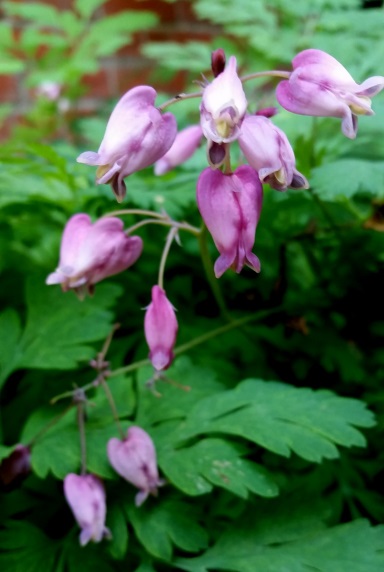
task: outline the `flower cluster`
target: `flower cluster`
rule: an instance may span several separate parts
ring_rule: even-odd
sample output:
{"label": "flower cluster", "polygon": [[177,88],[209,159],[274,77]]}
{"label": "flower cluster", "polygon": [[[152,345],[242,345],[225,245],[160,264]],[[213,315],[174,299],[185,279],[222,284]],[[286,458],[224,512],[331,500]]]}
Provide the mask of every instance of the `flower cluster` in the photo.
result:
{"label": "flower cluster", "polygon": [[[358,115],[373,115],[370,98],[384,88],[384,77],[375,76],[358,85],[343,66],[331,56],[319,50],[310,49],[299,53],[292,62],[292,71],[259,72],[239,77],[236,58],[231,56],[227,63],[223,49],[212,53],[212,82],[204,80],[198,93],[182,94],[159,106],[155,106],[156,92],[151,86],[139,86],[127,92],[117,104],[110,117],[98,152],[86,151],[77,158],[78,162],[97,167],[96,184],[110,184],[119,203],[124,199],[126,192],[125,178],[136,171],[154,164],[155,174],[160,176],[187,160],[206,138],[207,166],[197,179],[197,206],[204,224],[211,235],[219,254],[212,270],[218,279],[230,268],[238,274],[245,265],[260,273],[260,260],[253,251],[257,226],[261,215],[264,184],[280,192],[289,189],[307,189],[309,184],[306,178],[297,168],[293,149],[285,133],[273,123],[277,109],[273,107],[251,112],[243,84],[252,79],[269,75],[280,79],[275,93],[278,103],[289,112],[304,115],[342,118],[342,132],[349,138],[356,137]],[[172,243],[181,229],[201,237],[202,231],[184,222],[175,222],[167,214],[126,209],[102,218],[93,223],[87,214],[76,214],[67,222],[62,239],[58,268],[47,277],[46,284],[61,284],[63,291],[74,290],[80,298],[94,290],[94,285],[105,278],[127,270],[137,261],[143,250],[142,238],[131,234],[145,224],[155,223],[170,227],[159,266],[158,282],[152,287],[152,297],[144,316],[144,332],[156,380],[173,362],[178,325],[174,307],[168,299],[163,285],[165,263]],[[139,489],[135,501],[138,506],[151,494],[156,496],[158,487],[164,484],[158,473],[155,447],[150,437],[142,428],[131,426],[126,436],[120,431],[121,439],[113,438],[108,442],[107,453],[110,463],[117,473]],[[91,540],[97,542],[110,534],[105,526],[106,504],[104,487],[96,476],[83,471],[82,475],[68,474],[64,483],[65,496],[81,529],[80,542],[83,546]],[[201,98],[199,110],[200,123],[184,128],[178,134],[176,120],[172,113],[163,110],[185,98]],[[23,473],[29,461],[29,450],[25,450],[19,464],[20,451],[15,451],[14,457],[3,470],[4,474]],[[116,215],[141,215],[150,217],[125,230],[122,221]],[[230,156],[234,145],[238,145],[243,159],[235,166]],[[105,383],[104,361],[100,371],[99,381]]]}

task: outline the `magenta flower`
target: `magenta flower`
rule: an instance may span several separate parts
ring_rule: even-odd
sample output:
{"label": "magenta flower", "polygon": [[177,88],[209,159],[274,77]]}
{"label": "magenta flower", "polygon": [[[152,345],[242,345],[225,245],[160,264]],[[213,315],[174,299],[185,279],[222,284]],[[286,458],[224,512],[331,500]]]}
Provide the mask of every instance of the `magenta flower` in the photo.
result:
{"label": "magenta flower", "polygon": [[247,107],[247,102],[241,81],[237,73],[237,64],[235,56],[231,56],[227,65],[224,70],[210,83],[204,89],[200,108],[201,114],[201,124],[203,132],[206,138],[217,143],[222,143],[231,142],[237,139],[240,133],[240,129]]}
{"label": "magenta flower", "polygon": [[338,117],[342,118],[342,130],[345,135],[353,140],[357,135],[357,115],[372,115],[371,98],[384,88],[384,76],[375,76],[367,79],[361,84],[357,84],[349,73],[335,58],[320,50],[309,49],[301,52],[294,58],[292,63],[294,71],[290,75],[289,80],[282,81],[277,87],[276,96],[280,104],[289,111],[303,115]]}
{"label": "magenta flower", "polygon": [[157,496],[157,487],[164,485],[164,481],[159,479],[158,472],[155,448],[151,438],[144,430],[137,426],[133,426],[128,429],[127,436],[123,441],[116,438],[110,439],[107,446],[107,452],[109,460],[112,466],[117,473],[126,480],[141,490],[135,497],[135,503],[138,507],[145,501],[149,494]]}
{"label": "magenta flower", "polygon": [[105,491],[102,482],[95,476],[90,474],[86,475],[77,475],[72,473],[67,475],[64,480],[64,494],[67,501],[78,524],[82,530],[79,538],[81,546],[85,545],[90,541],[99,542],[105,537],[111,537],[110,531],[105,527],[106,511],[106,502]]}
{"label": "magenta flower", "polygon": [[156,92],[151,86],[138,86],[128,91],[118,102],[109,119],[104,137],[97,153],[93,152],[82,153],[77,159],[78,162],[97,166],[96,179],[97,184],[110,183],[118,201],[122,201],[126,192],[125,184],[123,178],[154,163],[169,150],[176,136],[177,126],[175,117],[170,113],[163,114],[154,106]]}
{"label": "magenta flower", "polygon": [[272,121],[264,116],[246,116],[243,122],[241,134],[238,141],[241,149],[248,163],[256,170],[262,183],[268,183],[273,188],[279,190],[286,190],[287,187],[294,188],[308,188],[308,183],[305,177],[295,169],[295,157],[291,146],[284,132],[274,125]]}
{"label": "magenta flower", "polygon": [[145,337],[150,350],[149,357],[154,368],[158,371],[166,369],[170,366],[173,359],[173,350],[176,340],[178,325],[174,308],[167,298],[164,290],[160,286],[156,285],[152,287],[152,300],[146,310],[144,322],[144,327]]}
{"label": "magenta flower", "polygon": [[202,130],[199,124],[193,126],[189,126],[178,133],[174,142],[168,152],[155,163],[155,175],[162,175],[177,166],[183,163],[192,156],[200,144],[202,137]]}
{"label": "magenta flower", "polygon": [[257,272],[260,272],[260,262],[258,258],[252,251],[255,239],[256,227],[260,216],[262,205],[262,187],[255,169],[245,165],[240,167],[230,175],[224,174],[220,171],[207,168],[200,175],[197,185],[197,201],[199,210],[220,254],[214,265],[214,272],[218,279],[229,267],[239,273],[245,264]]}
{"label": "magenta flower", "polygon": [[80,296],[87,292],[92,293],[94,284],[109,276],[116,274],[125,270],[133,264],[141,254],[143,245],[141,237],[133,236],[126,236],[123,230],[123,222],[119,219],[111,217],[102,218],[92,224],[90,217],[85,214],[77,214],[70,218],[65,227],[62,238],[59,264],[57,269],[47,277],[46,284],[61,284],[63,291],[73,288]]}

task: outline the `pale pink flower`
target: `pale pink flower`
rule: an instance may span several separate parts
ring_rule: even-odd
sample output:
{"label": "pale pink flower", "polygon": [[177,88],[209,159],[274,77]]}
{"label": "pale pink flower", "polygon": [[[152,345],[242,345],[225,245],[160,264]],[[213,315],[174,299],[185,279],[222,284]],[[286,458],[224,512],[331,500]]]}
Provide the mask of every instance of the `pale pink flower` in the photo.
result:
{"label": "pale pink flower", "polygon": [[154,169],[156,175],[163,175],[175,167],[183,163],[192,156],[200,144],[203,135],[200,125],[193,125],[184,129],[178,133],[174,142],[166,154],[157,161],[156,161]]}
{"label": "pale pink flower", "polygon": [[276,92],[277,99],[284,108],[294,113],[305,115],[338,117],[342,118],[342,131],[348,138],[355,138],[357,131],[357,115],[372,115],[371,98],[384,88],[384,77],[376,76],[368,78],[361,84],[357,84],[347,70],[334,58],[321,50],[309,49],[301,52],[292,60],[293,70],[288,79],[279,83]]}
{"label": "pale pink flower", "polygon": [[85,214],[77,214],[70,218],[65,227],[62,238],[59,264],[57,269],[47,277],[46,284],[61,284],[63,290],[74,289],[80,294],[87,292],[92,293],[93,285],[105,278],[126,270],[138,259],[142,251],[142,239],[137,236],[128,236],[124,233],[122,221],[118,218],[108,217],[102,218],[92,224],[90,217]]}
{"label": "pale pink flower", "polygon": [[105,491],[102,482],[95,476],[91,474],[83,475],[78,475],[71,473],[66,476],[64,480],[64,493],[67,501],[79,526],[82,529],[79,538],[81,546],[85,545],[90,541],[99,542],[105,537],[111,537],[110,531],[105,527],[106,511],[106,502]]}
{"label": "pale pink flower", "polygon": [[154,368],[158,371],[166,369],[170,366],[173,359],[173,350],[176,340],[178,328],[178,324],[174,308],[167,298],[164,290],[160,286],[156,285],[152,289],[152,300],[146,310],[144,322],[144,327],[145,337],[150,350],[149,357]]}
{"label": "pale pink flower", "polygon": [[117,473],[126,480],[141,490],[135,497],[135,505],[139,506],[145,501],[149,494],[157,496],[157,487],[164,485],[164,481],[159,479],[155,447],[149,435],[142,428],[133,426],[128,429],[127,436],[123,441],[116,438],[110,439],[107,446],[107,452],[109,460],[112,466]]}
{"label": "pale pink flower", "polygon": [[308,188],[308,183],[306,179],[295,167],[295,158],[293,150],[284,132],[273,124],[271,120],[264,116],[254,116],[246,116],[242,125],[242,131],[238,141],[241,149],[248,163],[256,170],[262,183],[269,183],[270,186],[278,190],[286,190],[288,187],[293,188]]}
{"label": "pale pink flower", "polygon": [[96,179],[97,184],[110,183],[118,201],[122,201],[126,192],[124,177],[129,175],[154,163],[169,150],[177,134],[177,126],[175,117],[170,113],[162,114],[154,105],[157,93],[151,86],[138,86],[128,91],[118,102],[109,119],[104,137],[97,153],[89,151],[81,154],[77,159],[78,162],[97,166]]}
{"label": "pale pink flower", "polygon": [[229,267],[239,273],[245,264],[257,272],[260,272],[260,262],[258,258],[252,251],[255,239],[255,234],[262,207],[262,187],[255,169],[245,165],[239,167],[235,172],[229,175],[218,170],[206,169],[201,173],[197,185],[197,202],[200,213],[211,235],[220,254],[214,265],[214,272],[218,279]]}
{"label": "pale pink flower", "polygon": [[237,139],[240,133],[241,124],[246,112],[247,106],[247,102],[241,81],[237,73],[237,64],[235,56],[231,56],[227,65],[223,71],[210,83],[204,89],[200,108],[201,114],[201,124],[203,132],[206,138],[217,143],[222,143],[231,142]]}

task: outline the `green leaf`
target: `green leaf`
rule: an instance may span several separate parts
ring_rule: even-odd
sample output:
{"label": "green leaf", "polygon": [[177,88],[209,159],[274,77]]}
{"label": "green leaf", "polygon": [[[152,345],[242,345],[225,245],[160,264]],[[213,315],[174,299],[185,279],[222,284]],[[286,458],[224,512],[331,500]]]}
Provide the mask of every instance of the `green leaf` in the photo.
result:
{"label": "green leaf", "polygon": [[76,0],[75,5],[76,9],[83,18],[88,18],[103,4],[105,0]]}
{"label": "green leaf", "polygon": [[108,309],[122,290],[113,284],[100,285],[94,298],[89,298],[81,302],[70,292],[65,294],[58,288],[45,286],[43,277],[38,278],[34,277],[27,282],[27,323],[21,339],[18,340],[20,327],[17,315],[12,311],[8,311],[0,317],[0,340],[3,335],[3,346],[10,351],[3,353],[2,372],[2,379],[11,372],[22,367],[46,369],[75,369],[80,361],[87,361],[93,357],[95,350],[90,344],[106,337],[111,330],[113,315]]}
{"label": "green leaf", "polygon": [[161,421],[184,418],[196,402],[210,395],[216,395],[224,386],[218,382],[216,373],[210,369],[197,366],[186,356],[180,356],[167,372],[166,377],[172,382],[162,381],[157,382],[156,390],[162,397],[158,397],[148,390],[145,384],[153,375],[153,367],[140,368],[138,376],[138,383],[140,390],[139,408],[137,416],[137,424],[147,426]]}
{"label": "green leaf", "polygon": [[214,485],[224,488],[243,498],[248,498],[249,491],[262,496],[270,497],[278,494],[278,487],[264,468],[258,464],[241,458],[241,455],[247,452],[245,448],[233,443],[218,439],[205,439],[191,447],[174,450],[170,448],[163,450],[159,449],[159,464],[162,470],[170,481],[187,495],[200,495],[211,491]]}
{"label": "green leaf", "polygon": [[47,572],[53,572],[58,548],[57,544],[43,534],[39,529],[25,521],[10,521],[6,523],[6,527],[0,531],[0,569],[9,572],[40,572],[43,570]]}
{"label": "green leaf", "polygon": [[207,543],[207,535],[204,529],[198,524],[194,508],[184,502],[168,501],[158,501],[154,503],[148,502],[140,508],[129,507],[127,511],[128,516],[138,538],[149,553],[158,558],[170,560],[172,556],[172,543],[184,550],[191,552],[196,552],[206,547]]}
{"label": "green leaf", "polygon": [[13,309],[6,309],[0,316],[0,345],[1,349],[0,356],[0,388],[5,381],[10,373],[15,369],[16,365],[20,359],[20,353],[19,344],[21,333],[21,328],[19,316]]}
{"label": "green leaf", "polygon": [[114,559],[123,559],[127,551],[129,538],[127,522],[122,507],[117,502],[113,503],[108,502],[108,507],[106,525],[111,532],[112,538],[108,545],[108,550]]}
{"label": "green leaf", "polygon": [[[229,528],[214,546],[202,556],[194,559],[179,559],[174,563],[182,569],[192,572],[206,572],[210,570],[229,570],[233,572],[254,572],[259,569],[265,572],[307,572],[311,570],[322,572],[380,572],[384,564],[384,526],[372,528],[367,521],[360,520],[331,528],[325,530],[320,518],[316,515],[316,507],[311,504],[308,498],[306,508],[301,508],[291,503],[269,504],[255,510],[250,510]],[[296,497],[296,505],[300,501]]]}
{"label": "green leaf", "polygon": [[[45,478],[51,472],[57,479],[62,479],[70,472],[78,472],[80,465],[80,451],[79,434],[75,409],[68,412],[36,442],[32,450],[31,461],[34,473],[41,478]],[[90,399],[92,405],[87,408],[87,420],[85,425],[87,458],[87,470],[104,478],[116,478],[116,475],[110,466],[106,453],[107,440],[117,435],[117,429],[105,394],[101,386],[95,398]],[[116,402],[119,416],[124,417],[130,415],[134,407],[134,396],[131,378],[121,376],[110,381],[110,388]],[[32,439],[50,423],[55,416],[60,416],[60,412],[55,408],[50,407],[35,411],[28,420],[22,434],[22,442],[28,442]],[[123,429],[128,425],[122,422]]]}
{"label": "green leaf", "polygon": [[242,382],[234,389],[199,401],[189,414],[178,436],[180,440],[206,433],[225,433],[246,438],[280,455],[289,456],[291,451],[312,462],[319,462],[324,458],[334,458],[338,456],[336,445],[351,446],[365,446],[365,438],[354,426],[369,427],[374,425],[373,414],[367,410],[364,403],[354,399],[339,397],[328,391],[315,391],[304,388],[297,388],[277,382],[249,379]]}
{"label": "green leaf", "polygon": [[324,200],[340,200],[351,197],[360,192],[380,197],[384,196],[384,163],[353,158],[355,159],[342,159],[322,165],[313,169],[311,176],[311,186],[318,195]]}
{"label": "green leaf", "polygon": [[36,23],[40,26],[50,26],[54,28],[60,28],[60,12],[54,6],[45,4],[41,2],[26,3],[22,3],[6,1],[1,4],[3,9],[9,16],[18,16]]}

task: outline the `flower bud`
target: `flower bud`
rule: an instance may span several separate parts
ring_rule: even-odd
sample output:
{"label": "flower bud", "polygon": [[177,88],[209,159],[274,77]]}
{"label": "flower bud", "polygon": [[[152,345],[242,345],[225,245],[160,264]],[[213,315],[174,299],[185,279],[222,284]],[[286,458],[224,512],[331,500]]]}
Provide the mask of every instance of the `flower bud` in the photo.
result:
{"label": "flower bud", "polygon": [[31,469],[30,462],[30,449],[22,444],[18,444],[8,456],[2,459],[0,463],[0,484],[7,489],[18,483],[22,480],[29,474]]}
{"label": "flower bud", "polygon": [[218,279],[229,267],[239,273],[245,264],[257,272],[260,272],[260,262],[258,258],[252,251],[255,239],[256,227],[260,216],[262,205],[262,187],[256,172],[250,167],[245,165],[238,168],[234,173],[227,175],[220,171],[207,168],[201,173],[197,185],[197,202],[200,213],[211,235],[220,254],[214,265],[214,272]]}
{"label": "flower bud", "polygon": [[287,110],[297,114],[305,115],[342,118],[342,131],[347,137],[353,139],[357,135],[357,115],[372,115],[371,98],[384,88],[384,77],[376,76],[368,78],[361,84],[357,84],[345,68],[334,58],[325,52],[315,49],[309,49],[298,53],[292,61],[293,71],[288,79],[279,83],[276,92],[276,97],[281,106]]}
{"label": "flower bud", "polygon": [[164,290],[160,286],[156,285],[152,287],[152,300],[146,310],[144,322],[144,327],[145,337],[150,350],[149,357],[154,368],[158,371],[166,369],[170,366],[173,359],[173,348],[175,344],[178,328],[178,323],[176,317],[174,308],[167,298]]}
{"label": "flower bud", "polygon": [[91,294],[93,285],[105,278],[126,270],[137,260],[143,250],[142,238],[135,236],[126,236],[123,230],[123,222],[119,219],[111,217],[102,218],[92,224],[89,216],[85,214],[77,214],[72,217],[65,226],[61,244],[59,265],[57,269],[47,277],[46,284],[61,284],[64,292],[71,288],[81,295],[87,290]]}
{"label": "flower bud", "polygon": [[237,73],[237,65],[236,58],[232,56],[229,61],[223,72],[218,75],[213,81],[204,88],[200,109],[201,113],[201,124],[203,132],[206,138],[217,143],[222,143],[231,142],[237,139],[240,133],[240,129],[247,107],[247,102],[241,81]]}
{"label": "flower bud", "polygon": [[175,117],[169,112],[162,114],[154,105],[157,93],[151,86],[138,86],[128,91],[118,102],[109,119],[104,137],[97,153],[91,152],[82,153],[76,160],[81,163],[97,166],[96,179],[97,184],[110,183],[118,201],[122,201],[127,190],[123,178],[154,163],[169,150],[176,136],[177,126]]}
{"label": "flower bud", "polygon": [[202,137],[202,130],[200,125],[193,125],[183,130],[178,133],[174,142],[168,152],[155,163],[155,175],[162,175],[177,166],[183,163],[192,156],[200,144]]}
{"label": "flower bud", "polygon": [[226,58],[224,50],[220,48],[211,53],[211,67],[214,77],[216,77],[219,75],[223,72],[225,68]]}
{"label": "flower bud", "polygon": [[79,526],[82,529],[79,538],[81,546],[85,545],[91,540],[95,542],[99,542],[105,537],[111,537],[110,531],[105,527],[106,509],[106,504],[105,491],[102,482],[95,476],[90,474],[86,475],[77,475],[72,473],[67,475],[64,480],[64,494],[67,501]]}
{"label": "flower bud", "polygon": [[250,165],[258,171],[259,176],[261,183],[268,183],[273,188],[281,191],[289,188],[308,188],[309,184],[304,176],[295,169],[295,158],[293,150],[284,132],[273,124],[271,120],[266,117],[260,116],[247,116],[244,120],[242,126],[242,132],[239,138],[239,145],[245,157]]}
{"label": "flower bud", "polygon": [[158,477],[158,472],[155,448],[151,438],[144,430],[137,426],[133,426],[128,429],[127,436],[123,441],[116,438],[110,439],[107,446],[107,452],[109,460],[112,466],[117,473],[126,480],[141,490],[135,497],[136,506],[140,506],[150,494],[157,496],[157,487],[161,486],[165,483]]}

